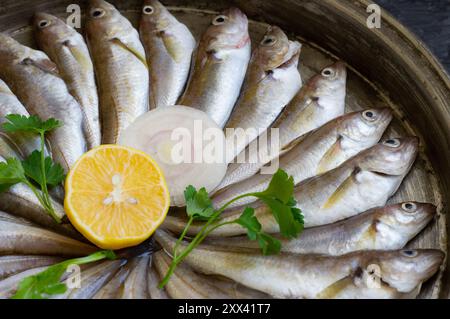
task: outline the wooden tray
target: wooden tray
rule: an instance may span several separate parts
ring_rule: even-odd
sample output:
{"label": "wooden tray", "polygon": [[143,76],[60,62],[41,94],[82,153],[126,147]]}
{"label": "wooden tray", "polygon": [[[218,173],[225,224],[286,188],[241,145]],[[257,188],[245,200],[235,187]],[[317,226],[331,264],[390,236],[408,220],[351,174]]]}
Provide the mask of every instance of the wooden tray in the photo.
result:
{"label": "wooden tray", "polygon": [[[382,11],[381,29],[369,29],[365,23],[369,15],[365,10],[371,2],[364,0],[344,0],[340,1],[326,0],[237,0],[233,1],[179,0],[163,0],[181,21],[185,22],[197,38],[205,29],[217,11],[233,5],[244,11],[250,18],[250,31],[255,43],[259,42],[269,23],[279,25],[293,38],[297,38],[304,44],[301,56],[300,70],[305,81],[314,73],[338,58],[344,60],[350,67],[348,82],[347,111],[371,107],[389,106],[395,110],[395,118],[385,135],[391,137],[418,135],[421,139],[421,152],[411,172],[397,193],[389,202],[396,202],[410,200],[431,202],[438,206],[439,216],[408,245],[417,248],[437,248],[447,252],[447,231],[446,214],[449,210],[450,184],[450,79],[442,67],[424,45],[404,27],[387,13]],[[29,20],[35,11],[42,10],[65,17],[67,4],[79,3],[84,10],[85,1],[43,0],[0,0],[0,30],[10,33],[23,43],[34,46]],[[423,286],[420,298],[449,298],[450,279],[445,267],[446,261],[440,272]],[[140,15],[141,1],[111,1],[136,25]]]}

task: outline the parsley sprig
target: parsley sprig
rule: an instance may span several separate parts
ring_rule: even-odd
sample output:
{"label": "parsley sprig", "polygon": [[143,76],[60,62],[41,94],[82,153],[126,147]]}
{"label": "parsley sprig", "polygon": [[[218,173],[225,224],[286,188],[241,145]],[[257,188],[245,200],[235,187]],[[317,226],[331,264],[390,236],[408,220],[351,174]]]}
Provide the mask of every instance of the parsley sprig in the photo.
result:
{"label": "parsley sprig", "polygon": [[[296,202],[293,196],[294,186],[293,177],[282,170],[278,170],[273,176],[268,188],[262,192],[247,193],[236,197],[228,202],[217,210],[213,207],[212,202],[205,188],[202,188],[198,191],[191,185],[187,187],[184,193],[186,201],[186,212],[189,218],[183,231],[176,243],[173,252],[173,256],[171,264],[165,276],[159,285],[160,289],[165,286],[176,268],[192,250],[196,247],[213,231],[223,226],[231,224],[237,224],[243,227],[247,230],[247,235],[250,240],[256,240],[264,255],[276,254],[280,252],[281,248],[281,242],[263,231],[260,223],[255,215],[254,209],[250,207],[245,208],[239,218],[231,221],[221,222],[219,218],[222,212],[233,203],[245,197],[256,197],[267,205],[270,209],[275,219],[279,225],[281,235],[286,238],[294,238],[298,236],[303,229],[303,216],[300,209],[296,208]],[[182,251],[178,251],[180,246],[190,227],[194,221],[204,221],[205,223],[197,234],[191,241]]]}
{"label": "parsley sprig", "polygon": [[25,278],[20,281],[17,291],[12,297],[12,299],[46,299],[53,295],[62,294],[67,291],[67,286],[65,282],[61,282],[61,278],[64,274],[69,266],[74,265],[80,265],[90,263],[104,259],[113,259],[117,258],[114,252],[110,250],[105,250],[103,251],[99,251],[85,257],[67,260],[49,267],[45,270],[37,274]]}
{"label": "parsley sprig", "polygon": [[[40,139],[40,150],[36,150],[23,160],[15,158],[7,158],[5,162],[0,163],[0,192],[6,191],[12,186],[18,183],[23,183],[29,186],[41,204],[56,222],[60,223],[62,219],[56,214],[52,205],[48,189],[57,185],[63,181],[64,177],[64,170],[59,164],[55,164],[50,157],[45,156],[45,134],[61,126],[61,122],[53,118],[43,121],[38,116],[27,116],[16,114],[10,114],[5,117],[8,121],[2,125],[4,131],[12,133],[30,133],[39,135]],[[38,185],[39,189],[35,186]]]}

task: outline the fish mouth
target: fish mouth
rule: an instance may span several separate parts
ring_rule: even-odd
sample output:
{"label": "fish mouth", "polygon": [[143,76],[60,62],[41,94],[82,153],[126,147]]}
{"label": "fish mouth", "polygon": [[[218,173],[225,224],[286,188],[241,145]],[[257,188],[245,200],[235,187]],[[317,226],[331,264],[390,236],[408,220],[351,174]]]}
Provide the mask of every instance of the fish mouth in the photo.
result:
{"label": "fish mouth", "polygon": [[289,47],[288,51],[279,67],[278,68],[286,69],[292,66],[292,65],[296,65],[298,64],[298,60],[301,52],[302,47],[301,43],[300,43],[296,41],[289,41]]}
{"label": "fish mouth", "polygon": [[390,123],[393,117],[393,113],[391,109],[392,108],[386,107],[383,107],[378,109],[379,113],[380,111],[380,118],[379,122],[384,123]]}
{"label": "fish mouth", "polygon": [[234,21],[241,23],[247,23],[247,18],[245,14],[239,9],[235,7],[231,7],[223,11],[222,12],[221,14],[227,16]]}
{"label": "fish mouth", "polygon": [[424,255],[425,262],[423,274],[424,278],[424,281],[428,279],[436,273],[442,264],[444,260],[446,255],[443,251],[439,250],[436,250],[431,249],[424,251],[425,257]]}

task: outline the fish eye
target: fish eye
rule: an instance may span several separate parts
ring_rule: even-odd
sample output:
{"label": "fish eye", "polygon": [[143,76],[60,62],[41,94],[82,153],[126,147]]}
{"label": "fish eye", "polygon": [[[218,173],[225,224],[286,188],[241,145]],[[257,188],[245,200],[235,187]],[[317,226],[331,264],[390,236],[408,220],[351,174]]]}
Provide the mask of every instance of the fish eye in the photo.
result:
{"label": "fish eye", "polygon": [[402,249],[401,254],[406,257],[410,257],[412,258],[417,256],[418,255],[418,251],[416,250],[403,250]]}
{"label": "fish eye", "polygon": [[362,113],[363,118],[368,121],[372,122],[376,120],[376,115],[374,111],[372,110],[367,110]]}
{"label": "fish eye", "polygon": [[225,23],[225,22],[228,18],[228,17],[224,15],[220,15],[216,17],[215,17],[212,22],[213,25],[221,25]]}
{"label": "fish eye", "polygon": [[383,146],[384,145],[395,148],[399,146],[400,146],[400,141],[398,139],[392,138],[394,139],[388,139],[383,142]]}
{"label": "fish eye", "polygon": [[403,203],[401,207],[402,207],[403,210],[409,213],[415,212],[416,208],[417,208],[416,204],[411,202],[406,202],[408,203]]}
{"label": "fish eye", "polygon": [[261,42],[262,45],[266,46],[270,46],[274,45],[277,41],[275,37],[273,36],[267,35],[269,36],[265,36]]}
{"label": "fish eye", "polygon": [[49,20],[42,20],[38,22],[39,29],[40,28],[44,28],[48,27],[51,23]]}
{"label": "fish eye", "polygon": [[321,72],[322,76],[327,77],[331,77],[335,75],[335,71],[331,68],[326,68]]}
{"label": "fish eye", "polygon": [[105,14],[105,10],[104,10],[100,8],[95,8],[91,10],[91,16],[95,18],[100,18],[104,16]]}
{"label": "fish eye", "polygon": [[154,8],[152,6],[148,5],[147,5],[145,6],[144,6],[142,11],[143,11],[144,14],[146,14],[150,15],[154,13]]}

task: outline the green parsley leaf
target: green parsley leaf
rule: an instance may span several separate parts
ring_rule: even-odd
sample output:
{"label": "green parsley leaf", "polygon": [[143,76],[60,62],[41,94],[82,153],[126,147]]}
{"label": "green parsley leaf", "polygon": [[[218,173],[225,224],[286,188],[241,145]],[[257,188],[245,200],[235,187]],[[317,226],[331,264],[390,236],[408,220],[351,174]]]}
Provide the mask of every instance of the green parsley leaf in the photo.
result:
{"label": "green parsley leaf", "polygon": [[[30,178],[41,186],[44,182],[42,177],[41,162],[41,152],[36,150],[31,153],[22,163],[26,176]],[[50,157],[45,157],[45,173],[46,181],[47,185],[52,186],[56,186],[64,180],[64,170],[59,164],[55,164]]]}
{"label": "green parsley leaf", "polygon": [[281,242],[269,235],[261,231],[262,227],[258,220],[254,215],[254,208],[247,207],[236,221],[236,223],[247,229],[247,234],[250,240],[256,240],[261,248],[264,255],[278,254],[281,249]]}
{"label": "green parsley leaf", "polygon": [[5,191],[13,185],[21,182],[26,181],[25,173],[20,161],[15,158],[9,158],[4,162],[0,162],[0,190]]}
{"label": "green parsley leaf", "polygon": [[280,169],[273,176],[269,185],[265,191],[257,193],[266,197],[272,197],[277,199],[284,204],[288,204],[288,203],[292,197],[292,195],[294,188],[294,181],[292,176],[288,176],[286,172]]}
{"label": "green parsley leaf", "polygon": [[53,295],[65,293],[67,289],[66,283],[61,282],[61,278],[66,271],[68,266],[76,264],[79,265],[93,262],[107,258],[108,259],[115,259],[116,257],[113,251],[106,250],[108,251],[100,251],[85,257],[68,260],[51,266],[39,273],[25,278],[21,280],[18,286],[18,289],[12,299],[45,299]]}
{"label": "green parsley leaf", "polygon": [[55,119],[51,118],[45,121],[43,121],[38,117],[34,115],[28,116],[17,114],[10,114],[5,117],[9,122],[7,122],[2,125],[3,129],[7,132],[29,132],[39,134],[47,132],[59,127],[63,125],[61,122]]}
{"label": "green parsley leaf", "polygon": [[215,211],[210,198],[205,188],[201,188],[198,192],[193,185],[189,185],[186,189],[184,193],[186,202],[186,211],[188,216],[192,217],[196,220],[208,220]]}
{"label": "green parsley leaf", "polygon": [[295,238],[302,231],[303,227],[299,221],[298,212],[297,208],[286,205],[279,201],[279,200],[264,196],[258,196],[271,210],[274,217],[279,225],[280,232],[284,237],[289,238]]}
{"label": "green parsley leaf", "polygon": [[257,236],[257,241],[264,255],[270,255],[279,254],[281,250],[281,242],[273,237],[265,233],[259,233]]}
{"label": "green parsley leaf", "polygon": [[246,207],[240,217],[236,220],[236,223],[247,229],[248,233],[247,234],[250,240],[256,240],[257,238],[257,233],[260,232],[262,227],[258,220],[254,215],[254,209],[249,207]]}

